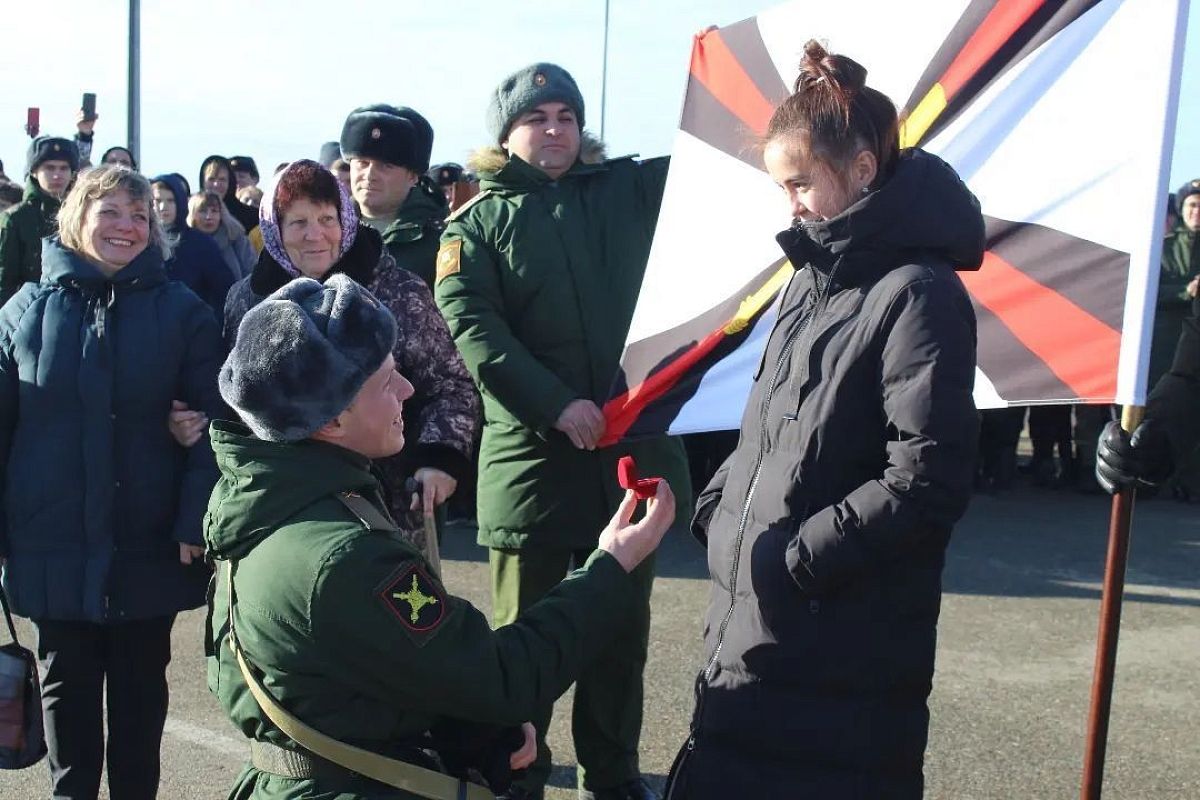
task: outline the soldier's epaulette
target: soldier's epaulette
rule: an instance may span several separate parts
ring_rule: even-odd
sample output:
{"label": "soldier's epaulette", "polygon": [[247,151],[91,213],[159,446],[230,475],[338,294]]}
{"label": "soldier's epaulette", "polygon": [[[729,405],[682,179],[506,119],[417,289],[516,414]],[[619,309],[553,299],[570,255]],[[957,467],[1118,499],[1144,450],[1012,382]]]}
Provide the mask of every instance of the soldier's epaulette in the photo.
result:
{"label": "soldier's epaulette", "polygon": [[380,531],[393,532],[398,530],[398,526],[367,499],[361,495],[353,492],[340,492],[335,495],[342,503],[367,529]]}
{"label": "soldier's epaulette", "polygon": [[485,189],[478,193],[449,215],[446,219],[447,223],[455,220],[474,205],[492,193],[492,189]]}

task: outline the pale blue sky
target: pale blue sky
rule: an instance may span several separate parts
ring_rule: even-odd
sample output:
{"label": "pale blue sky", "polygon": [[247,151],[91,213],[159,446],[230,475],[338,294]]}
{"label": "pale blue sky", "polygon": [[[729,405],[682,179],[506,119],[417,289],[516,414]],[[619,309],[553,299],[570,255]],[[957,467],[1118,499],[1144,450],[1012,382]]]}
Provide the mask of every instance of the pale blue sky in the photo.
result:
{"label": "pale blue sky", "polygon": [[[278,162],[317,155],[321,142],[337,138],[346,113],[356,106],[376,102],[410,105],[428,117],[435,129],[434,161],[464,161],[470,150],[487,142],[483,116],[491,88],[507,73],[539,59],[559,63],[573,73],[584,92],[588,127],[599,132],[604,0],[497,2],[478,0],[340,0],[318,4],[296,0],[142,0],[142,168],[149,174],[178,170],[194,182],[201,159],[211,153],[252,155],[265,173]],[[23,131],[26,106],[40,106],[43,133],[70,135],[81,92],[96,92],[101,117],[96,132],[96,158],[108,146],[125,143],[126,0],[55,0],[53,20],[43,19],[32,1],[0,11],[0,26],[7,32],[0,53],[0,156],[10,177],[21,177],[28,140]],[[674,138],[693,32],[709,24],[726,25],[753,15],[772,4],[767,0],[611,0],[609,80],[605,136],[611,154],[668,152]],[[1200,14],[1190,20],[1171,186],[1200,175]],[[870,54],[851,53],[869,68]],[[1154,43],[1131,43],[1131,58],[1139,47]]]}

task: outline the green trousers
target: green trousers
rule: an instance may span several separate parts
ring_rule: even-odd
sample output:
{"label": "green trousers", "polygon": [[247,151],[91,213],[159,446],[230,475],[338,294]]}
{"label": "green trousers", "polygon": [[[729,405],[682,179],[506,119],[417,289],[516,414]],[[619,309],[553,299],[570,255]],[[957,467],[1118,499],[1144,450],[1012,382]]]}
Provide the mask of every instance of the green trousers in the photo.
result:
{"label": "green trousers", "polygon": [[[578,785],[593,790],[615,786],[640,776],[638,753],[643,711],[643,677],[649,638],[650,598],[654,576],[654,555],[649,556],[633,573],[641,612],[596,661],[586,666],[576,681],[572,723],[572,729],[578,764]],[[535,548],[519,550],[490,549],[494,623],[498,627],[513,622],[519,614],[555,587],[573,567],[582,565],[593,551],[550,550]],[[551,753],[544,739],[554,710],[549,705],[532,720],[538,735],[538,757],[521,783],[536,793],[544,786],[551,770]]]}

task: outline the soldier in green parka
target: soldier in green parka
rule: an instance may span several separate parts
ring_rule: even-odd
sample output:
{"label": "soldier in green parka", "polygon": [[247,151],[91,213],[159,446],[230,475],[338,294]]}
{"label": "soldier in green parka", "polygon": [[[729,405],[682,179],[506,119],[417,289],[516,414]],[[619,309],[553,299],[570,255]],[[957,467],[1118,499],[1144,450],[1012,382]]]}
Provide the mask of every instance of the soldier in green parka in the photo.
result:
{"label": "soldier in green parka", "polygon": [[1148,384],[1152,386],[1170,367],[1182,322],[1189,314],[1192,301],[1196,294],[1197,279],[1200,275],[1200,179],[1183,184],[1176,194],[1179,222],[1175,228],[1167,233],[1163,241],[1160,273]]}
{"label": "soldier in green parka", "polygon": [[[473,768],[498,791],[536,755],[532,726],[521,724],[557,695],[638,616],[635,569],[657,546],[676,513],[671,489],[663,482],[640,523],[630,524],[637,501],[629,492],[584,565],[513,624],[492,632],[479,610],[449,593],[416,549],[398,535],[370,461],[395,454],[404,446],[403,405],[413,389],[394,367],[395,321],[386,307],[350,278],[337,274],[322,283],[299,277],[248,311],[219,377],[221,394],[246,424],[215,422],[210,437],[221,473],[205,519],[205,542],[218,567],[210,601],[208,684],[240,732],[250,741],[251,758],[228,797],[235,799],[401,800],[405,798],[457,796],[456,782],[439,794],[432,789],[442,772],[461,776]],[[326,736],[391,760],[411,789],[395,789],[342,764],[319,742],[310,749],[281,731],[288,718],[250,692],[255,683],[289,715]],[[235,642],[247,664],[238,664]]]}
{"label": "soldier in green parka", "polygon": [[62,199],[69,189],[79,168],[79,152],[74,141],[58,137],[40,136],[31,141],[27,157],[25,192],[21,202],[0,215],[0,304],[4,303],[17,292],[25,282],[39,282],[41,275],[41,239],[57,233],[57,215]]}
{"label": "soldier in green parka", "polygon": [[[1171,366],[1183,321],[1188,318],[1200,284],[1200,178],[1186,183],[1175,193],[1179,222],[1163,239],[1160,275],[1151,349],[1148,385],[1153,387],[1166,374]],[[1193,453],[1177,461],[1178,470],[1165,485],[1165,489],[1178,499],[1189,500],[1200,494],[1200,464]]]}
{"label": "soldier in green parka", "polygon": [[[632,454],[644,472],[668,476],[681,502],[679,520],[690,518],[688,471],[682,443],[662,436],[600,448],[606,422],[600,410],[612,387],[639,292],[665,184],[668,160],[604,159],[601,146],[582,132],[585,104],[569,73],[554,64],[534,64],[506,78],[496,89],[488,112],[488,127],[496,144],[477,153],[470,165],[480,176],[481,193],[451,216],[439,251],[435,297],[483,398],[485,423],[481,442],[477,510],[479,543],[490,548],[495,624],[506,624],[547,592],[596,545],[593,534],[621,500],[612,477],[619,457]],[[654,797],[640,777],[638,758],[653,562],[638,570],[640,621],[581,676],[576,687],[572,730],[580,767],[580,797],[619,800]],[[551,757],[542,741],[536,766],[509,797],[542,797]],[[542,731],[552,712],[548,706],[533,722]]]}
{"label": "soldier in green parka", "polygon": [[378,104],[354,109],[345,121],[340,140],[341,154],[350,164],[350,186],[362,220],[380,232],[386,247],[400,267],[421,277],[432,290],[439,240],[449,208],[442,190],[426,175],[432,150],[434,132],[427,119],[411,108]]}

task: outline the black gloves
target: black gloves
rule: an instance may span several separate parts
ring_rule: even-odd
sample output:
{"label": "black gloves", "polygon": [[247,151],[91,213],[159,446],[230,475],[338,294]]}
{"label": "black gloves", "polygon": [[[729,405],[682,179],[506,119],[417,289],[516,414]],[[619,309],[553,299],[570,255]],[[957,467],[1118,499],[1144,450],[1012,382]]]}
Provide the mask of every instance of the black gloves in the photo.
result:
{"label": "black gloves", "polygon": [[1099,439],[1096,456],[1095,475],[1101,487],[1112,495],[1138,482],[1152,486],[1160,483],[1170,476],[1174,469],[1173,458],[1169,440],[1165,432],[1151,420],[1147,420],[1138,426],[1131,437],[1121,428],[1120,422],[1108,422]]}
{"label": "black gloves", "polygon": [[510,756],[524,745],[524,732],[520,726],[500,727],[466,722],[445,718],[437,723],[430,731],[433,747],[437,752],[447,773],[461,779],[485,782],[492,791],[498,794],[508,790],[513,780],[523,776],[523,771],[511,771]]}

